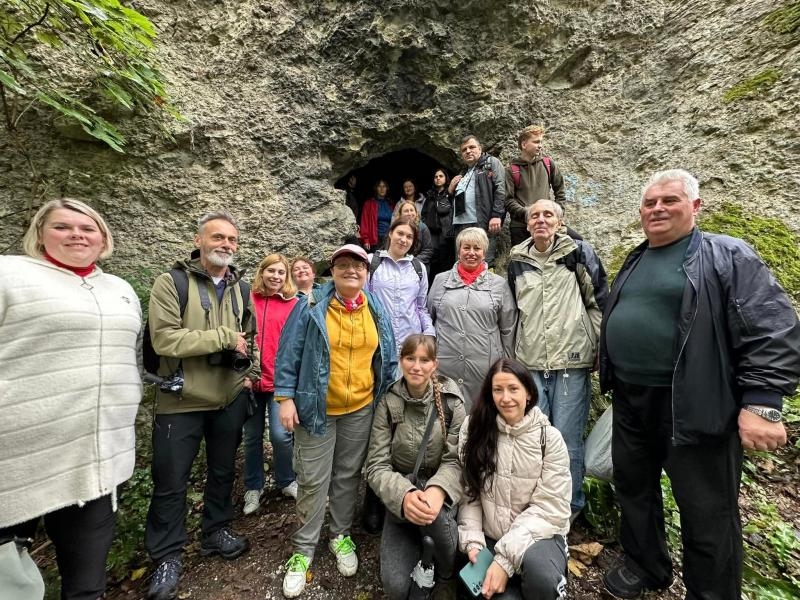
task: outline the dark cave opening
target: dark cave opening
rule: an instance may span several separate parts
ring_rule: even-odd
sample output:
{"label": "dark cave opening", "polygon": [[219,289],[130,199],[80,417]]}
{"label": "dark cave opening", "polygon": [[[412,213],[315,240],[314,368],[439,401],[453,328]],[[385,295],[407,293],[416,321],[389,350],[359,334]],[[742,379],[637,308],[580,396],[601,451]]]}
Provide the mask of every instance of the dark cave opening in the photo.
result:
{"label": "dark cave opening", "polygon": [[424,193],[432,187],[433,174],[435,170],[442,167],[446,169],[449,179],[453,174],[452,169],[431,156],[413,148],[407,148],[401,150],[390,152],[374,158],[363,166],[352,170],[341,176],[334,184],[336,189],[346,190],[349,177],[355,174],[357,181],[355,191],[360,206],[368,198],[372,197],[375,184],[378,180],[383,179],[389,184],[389,195],[395,202],[401,198],[403,181],[410,178],[415,184],[418,193]]}

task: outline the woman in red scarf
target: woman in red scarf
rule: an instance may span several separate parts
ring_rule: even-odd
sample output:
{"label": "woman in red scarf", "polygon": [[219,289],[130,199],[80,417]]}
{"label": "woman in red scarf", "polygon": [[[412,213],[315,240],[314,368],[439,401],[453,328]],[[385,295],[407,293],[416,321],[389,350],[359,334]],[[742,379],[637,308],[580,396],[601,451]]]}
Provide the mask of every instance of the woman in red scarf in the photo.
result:
{"label": "woman in red scarf", "polygon": [[461,231],[456,239],[458,261],[452,269],[436,276],[428,296],[428,309],[436,329],[439,348],[440,372],[459,383],[468,412],[490,367],[500,358],[513,356],[514,336],[517,314],[516,304],[506,280],[488,270],[485,257],[489,242],[486,232],[479,227],[470,227]]}

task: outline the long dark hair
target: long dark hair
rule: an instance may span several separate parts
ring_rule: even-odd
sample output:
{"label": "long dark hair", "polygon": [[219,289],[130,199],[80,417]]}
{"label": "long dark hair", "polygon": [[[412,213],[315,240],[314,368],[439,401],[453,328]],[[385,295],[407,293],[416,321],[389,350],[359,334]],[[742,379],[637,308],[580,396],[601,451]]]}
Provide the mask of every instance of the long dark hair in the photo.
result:
{"label": "long dark hair", "polygon": [[492,365],[483,382],[479,396],[475,398],[475,402],[471,410],[467,433],[467,439],[463,447],[462,456],[463,467],[461,476],[464,489],[470,501],[477,500],[483,490],[490,487],[497,468],[497,456],[498,430],[496,419],[499,413],[495,405],[492,392],[493,378],[498,373],[508,373],[517,378],[526,390],[530,398],[525,407],[525,415],[537,404],[538,396],[535,384],[527,368],[515,360],[507,358],[501,358]]}

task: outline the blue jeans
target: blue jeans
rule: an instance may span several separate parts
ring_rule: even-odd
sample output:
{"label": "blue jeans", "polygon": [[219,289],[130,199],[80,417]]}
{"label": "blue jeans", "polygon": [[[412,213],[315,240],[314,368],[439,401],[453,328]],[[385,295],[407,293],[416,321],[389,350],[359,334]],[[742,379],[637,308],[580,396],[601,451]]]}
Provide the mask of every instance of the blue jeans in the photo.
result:
{"label": "blue jeans", "polygon": [[585,496],[582,489],[584,470],[584,432],[587,424],[591,395],[591,381],[589,368],[546,371],[531,371],[539,396],[538,406],[548,418],[553,426],[560,432],[566,444],[570,459],[570,468],[572,483],[571,509],[573,513],[581,511],[585,503]]}
{"label": "blue jeans", "polygon": [[269,437],[273,452],[273,467],[276,486],[282,490],[296,479],[292,464],[292,459],[294,440],[293,434],[285,430],[279,419],[279,404],[275,401],[273,392],[255,392],[256,412],[244,424],[244,478],[246,490],[260,490],[264,488],[263,449],[263,441],[265,426],[265,414],[269,416]]}

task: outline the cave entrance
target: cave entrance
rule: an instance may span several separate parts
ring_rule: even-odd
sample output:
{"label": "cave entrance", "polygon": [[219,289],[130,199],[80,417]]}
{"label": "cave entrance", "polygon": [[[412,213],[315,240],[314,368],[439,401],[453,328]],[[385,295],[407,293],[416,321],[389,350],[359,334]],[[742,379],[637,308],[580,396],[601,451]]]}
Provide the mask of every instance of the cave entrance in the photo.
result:
{"label": "cave entrance", "polygon": [[383,179],[388,183],[390,197],[395,202],[402,197],[402,184],[405,179],[411,179],[415,183],[417,192],[423,194],[432,187],[433,174],[436,169],[444,167],[452,177],[452,171],[447,165],[432,157],[418,150],[411,148],[406,148],[376,157],[363,166],[352,170],[346,173],[334,183],[335,189],[346,190],[348,181],[351,175],[355,175],[357,180],[355,193],[361,207],[365,200],[373,196],[374,186],[378,180]]}

